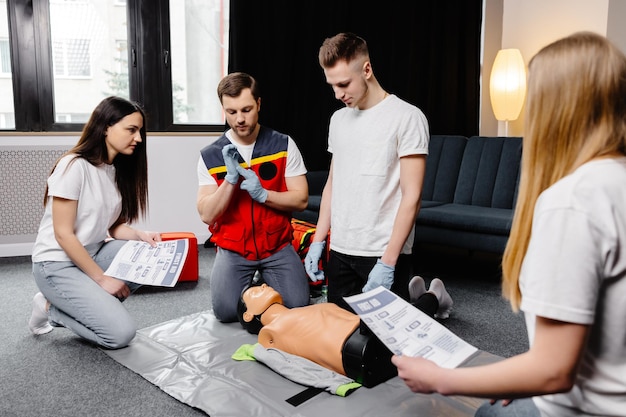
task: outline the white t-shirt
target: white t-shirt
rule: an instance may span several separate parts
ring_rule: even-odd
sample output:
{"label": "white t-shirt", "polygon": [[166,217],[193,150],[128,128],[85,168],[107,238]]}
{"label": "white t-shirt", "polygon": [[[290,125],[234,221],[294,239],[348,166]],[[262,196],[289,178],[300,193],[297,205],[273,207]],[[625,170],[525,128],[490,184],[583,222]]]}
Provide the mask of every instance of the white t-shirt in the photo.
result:
{"label": "white t-shirt", "polygon": [[53,196],[78,201],[77,213],[75,225],[75,234],[84,247],[102,242],[107,238],[108,230],[119,218],[121,211],[121,197],[115,182],[115,166],[105,164],[95,167],[83,158],[76,158],[69,164],[75,155],[69,155],[62,158],[53,172],[48,179],[48,200],[33,249],[33,262],[48,261],[70,261],[70,259],[58,243],[54,235],[52,220],[52,214]]}
{"label": "white t-shirt", "polygon": [[[393,225],[401,201],[400,178],[400,157],[428,153],[429,133],[426,117],[418,108],[400,99],[394,95],[390,95],[375,106],[366,110],[345,107],[335,112],[330,121],[328,151],[333,154],[333,177],[331,203],[331,248],[341,253],[356,256],[378,257],[383,255],[391,236]],[[414,227],[400,253],[411,254],[414,234]]]}
{"label": "white t-shirt", "polygon": [[591,332],[574,388],[570,392],[533,398],[544,416],[582,415],[587,416],[626,416],[626,158],[593,160],[584,165],[543,192],[536,204],[530,244],[521,270],[520,287],[522,294],[521,308],[524,312],[531,344],[534,337],[536,316],[572,323],[591,325]]}
{"label": "white t-shirt", "polygon": [[[285,170],[285,177],[288,178],[306,174],[307,171],[301,153],[292,138],[288,136],[287,163]],[[232,131],[229,129],[225,134],[228,139],[236,146],[238,151],[249,167],[254,147],[254,143],[250,145],[245,145],[237,142],[232,136]],[[210,185],[216,185],[215,179],[210,175],[202,157],[200,155],[197,167],[199,186]]]}

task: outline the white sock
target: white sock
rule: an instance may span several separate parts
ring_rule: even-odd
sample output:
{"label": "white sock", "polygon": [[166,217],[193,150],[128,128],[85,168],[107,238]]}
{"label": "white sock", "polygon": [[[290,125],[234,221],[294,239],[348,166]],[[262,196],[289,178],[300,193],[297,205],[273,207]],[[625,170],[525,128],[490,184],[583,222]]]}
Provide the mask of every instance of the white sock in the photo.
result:
{"label": "white sock", "polygon": [[439,307],[435,316],[436,318],[445,319],[449,318],[449,314],[452,309],[453,301],[451,297],[447,291],[443,282],[438,278],[436,278],[431,281],[428,292],[432,293],[436,296],[439,303]]}
{"label": "white sock", "polygon": [[48,320],[48,315],[46,309],[47,301],[41,292],[39,292],[33,297],[32,306],[32,313],[28,324],[31,332],[36,335],[40,335],[48,333],[54,329],[50,324]]}
{"label": "white sock", "polygon": [[422,277],[418,276],[414,276],[409,283],[408,287],[409,293],[409,298],[412,303],[416,302],[418,298],[426,292],[425,283]]}

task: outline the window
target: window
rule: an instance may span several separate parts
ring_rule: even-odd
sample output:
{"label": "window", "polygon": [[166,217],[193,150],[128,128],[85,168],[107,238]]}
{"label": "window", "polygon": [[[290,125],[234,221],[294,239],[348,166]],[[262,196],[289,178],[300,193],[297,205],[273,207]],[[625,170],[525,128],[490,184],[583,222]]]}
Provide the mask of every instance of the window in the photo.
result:
{"label": "window", "polygon": [[[121,63],[128,64],[128,58],[120,60],[119,43],[126,43],[127,35],[127,13],[124,7],[115,6],[114,0],[92,0],[50,2],[50,25],[53,65],[54,101],[55,123],[85,123],[91,110],[107,95],[119,95],[129,99],[128,88],[129,78],[128,69],[120,70]],[[80,116],[81,112],[87,116]]]}
{"label": "window", "polygon": [[[143,105],[148,116],[148,131],[222,131],[224,123],[220,104],[215,92],[216,85],[227,70],[229,0],[44,0],[33,2],[29,0],[0,0],[0,87],[4,93],[0,96],[0,128],[7,128],[4,124],[14,121],[8,128],[26,131],[79,131],[94,107],[106,96],[117,95],[136,101]],[[12,95],[3,94],[11,88],[11,48],[18,48],[20,52],[15,63],[16,83],[20,97],[14,100]],[[13,101],[21,107],[13,111]]]}
{"label": "window", "polygon": [[53,57],[54,73],[55,77],[68,77],[66,78],[90,77],[91,73],[89,54],[89,40],[85,39],[69,39],[71,40],[53,41]]}
{"label": "window", "polygon": [[115,40],[115,55],[116,55],[114,59],[116,63],[115,69],[118,74],[128,74],[128,49],[126,40]]}
{"label": "window", "polygon": [[11,75],[11,68],[10,55],[9,44],[8,39],[0,39],[0,75]]}
{"label": "window", "polygon": [[170,26],[178,29],[171,32],[172,88],[172,102],[175,124],[224,124],[221,105],[216,94],[216,86],[227,71],[228,35],[228,21],[223,18],[228,12],[228,2],[181,0],[170,0]]}
{"label": "window", "polygon": [[12,129],[15,127],[15,123],[14,114],[12,113],[0,113],[0,129]]}
{"label": "window", "polygon": [[13,82],[11,74],[11,63],[8,22],[7,7],[6,1],[0,0],[0,91],[2,92],[0,95],[0,129],[15,129],[15,116],[14,105]]}

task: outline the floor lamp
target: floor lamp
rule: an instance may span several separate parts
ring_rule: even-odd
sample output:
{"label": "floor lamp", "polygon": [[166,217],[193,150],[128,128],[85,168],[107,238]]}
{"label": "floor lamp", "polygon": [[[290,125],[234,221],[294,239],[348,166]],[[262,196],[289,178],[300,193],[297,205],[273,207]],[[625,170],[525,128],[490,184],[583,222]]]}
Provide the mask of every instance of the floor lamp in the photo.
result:
{"label": "floor lamp", "polygon": [[526,71],[524,62],[521,53],[518,49],[501,49],[497,54],[493,66],[490,79],[490,95],[492,107],[495,116],[497,120],[505,122],[505,136],[508,136],[508,122],[518,118],[524,103],[526,91]]}

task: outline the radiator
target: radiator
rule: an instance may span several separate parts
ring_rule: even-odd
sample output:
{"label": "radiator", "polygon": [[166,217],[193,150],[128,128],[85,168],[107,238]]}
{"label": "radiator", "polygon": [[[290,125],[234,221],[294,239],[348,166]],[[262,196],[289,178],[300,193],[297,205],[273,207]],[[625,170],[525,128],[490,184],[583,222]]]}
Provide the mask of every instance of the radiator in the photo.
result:
{"label": "radiator", "polygon": [[[35,146],[0,146],[0,245],[9,245],[17,248],[22,244],[27,244],[31,247],[35,239],[40,221],[43,214],[43,201],[47,178],[51,169],[58,158],[70,148],[60,145],[39,145]],[[29,249],[24,253],[19,255],[29,254]]]}

